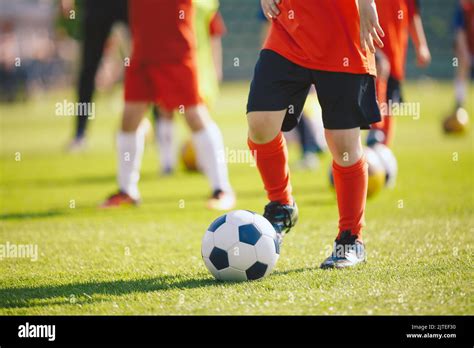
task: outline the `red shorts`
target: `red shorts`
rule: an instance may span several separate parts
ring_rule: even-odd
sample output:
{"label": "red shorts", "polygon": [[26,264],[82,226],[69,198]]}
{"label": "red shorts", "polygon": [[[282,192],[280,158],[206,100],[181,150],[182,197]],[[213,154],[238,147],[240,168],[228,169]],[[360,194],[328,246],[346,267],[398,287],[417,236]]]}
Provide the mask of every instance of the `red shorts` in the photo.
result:
{"label": "red shorts", "polygon": [[145,63],[132,59],[130,66],[126,68],[125,75],[125,102],[148,102],[157,104],[163,108],[170,111],[182,106],[193,106],[201,103],[201,99],[199,95],[197,74],[195,66],[191,60],[187,63]]}

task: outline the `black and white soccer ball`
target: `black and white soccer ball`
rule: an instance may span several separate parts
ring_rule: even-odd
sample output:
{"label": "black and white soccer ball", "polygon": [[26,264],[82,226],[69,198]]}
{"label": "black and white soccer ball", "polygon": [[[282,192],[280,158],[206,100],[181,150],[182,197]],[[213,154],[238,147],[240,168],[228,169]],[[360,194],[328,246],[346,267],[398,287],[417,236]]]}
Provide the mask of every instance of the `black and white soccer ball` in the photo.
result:
{"label": "black and white soccer ball", "polygon": [[279,257],[280,250],[275,229],[267,219],[256,213],[244,210],[236,210],[219,217],[210,225],[202,240],[202,255],[205,265],[216,279],[228,281],[240,281],[261,279],[271,273]]}

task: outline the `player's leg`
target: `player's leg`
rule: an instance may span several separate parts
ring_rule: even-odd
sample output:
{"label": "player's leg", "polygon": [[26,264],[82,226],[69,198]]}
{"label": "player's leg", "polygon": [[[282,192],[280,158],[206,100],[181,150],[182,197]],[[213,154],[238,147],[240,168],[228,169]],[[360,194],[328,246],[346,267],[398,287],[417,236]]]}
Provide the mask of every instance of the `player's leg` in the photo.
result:
{"label": "player's leg", "polygon": [[184,113],[185,119],[192,132],[192,136],[198,162],[202,170],[208,179],[212,190],[212,195],[208,202],[208,208],[218,210],[228,210],[233,208],[235,204],[235,196],[229,181],[227,166],[224,156],[225,152],[222,135],[219,128],[210,116],[207,108],[202,102],[198,89],[198,78],[194,60],[184,60],[182,64],[176,63],[163,64],[159,69],[154,69],[153,76],[155,87],[159,94],[160,106],[167,110],[178,109],[178,113]]}
{"label": "player's leg", "polygon": [[335,243],[336,245],[332,255],[321,265],[322,268],[343,267],[354,265],[361,261],[365,260],[365,252],[361,234],[364,223],[364,217],[366,201],[368,181],[368,168],[361,143],[360,134],[360,128],[336,130],[326,130],[326,137],[329,149],[333,157],[333,173],[336,192],[339,215],[339,230]]}
{"label": "player's leg", "polygon": [[140,200],[140,194],[138,188],[141,164],[145,143],[145,132],[143,127],[139,126],[148,107],[148,103],[142,102],[126,102],[123,113],[121,128],[116,138],[117,150],[118,173],[117,178],[119,188],[118,192],[110,196],[102,205],[103,208],[113,207],[130,204],[138,204]]}
{"label": "player's leg", "polygon": [[395,134],[396,124],[396,117],[393,116],[391,107],[402,102],[402,94],[401,81],[398,80],[391,76],[390,76],[387,84],[386,99],[388,103],[387,108],[386,114],[384,117],[383,131],[385,136],[383,143],[388,146],[392,145]]}
{"label": "player's leg", "polygon": [[304,108],[304,112],[307,117],[308,124],[312,134],[311,138],[314,143],[314,147],[316,152],[320,154],[324,153],[327,147],[323,122],[321,115],[321,109],[314,86],[312,86],[307,98]]}
{"label": "player's leg", "polygon": [[322,109],[327,143],[333,158],[333,174],[339,214],[338,233],[335,240],[334,251],[321,265],[322,268],[341,268],[356,265],[365,260],[365,251],[362,239],[362,228],[364,224],[364,218],[368,181],[368,169],[361,142],[360,128],[368,128],[371,123],[380,121],[380,112],[377,105],[374,78],[368,75],[364,75],[324,72],[314,71],[315,84]]}
{"label": "player's leg", "polygon": [[391,68],[389,60],[386,55],[379,51],[376,52],[376,62],[377,72],[376,85],[377,99],[381,107],[382,117],[382,121],[372,124],[366,140],[367,145],[371,146],[377,143],[386,143],[387,140],[386,129],[391,126],[385,124],[393,121],[389,115],[389,111],[387,101],[387,88],[390,75],[390,70]]}
{"label": "player's leg", "polygon": [[306,115],[304,111],[296,128],[302,152],[302,158],[298,163],[298,167],[304,169],[313,169],[317,168],[319,163],[317,153],[322,151],[317,142],[317,137],[310,117]]}
{"label": "player's leg", "polygon": [[153,113],[155,120],[155,136],[157,143],[160,156],[161,170],[162,175],[168,175],[172,173],[176,166],[176,158],[177,158],[175,141],[176,139],[176,132],[175,125],[173,121],[173,112],[165,110],[157,106],[153,106]]}
{"label": "player's leg", "polygon": [[[469,121],[469,112],[463,108],[466,100],[468,87],[471,74],[472,65],[474,61],[474,57],[471,52],[469,45],[469,32],[465,29],[464,25],[458,23],[458,27],[456,31],[454,44],[455,48],[455,55],[458,63],[456,69],[454,78],[455,106],[453,112],[443,120],[443,128],[446,133],[462,133],[466,128],[466,126]],[[457,15],[462,17],[462,9],[459,7]]]}
{"label": "player's leg", "polygon": [[298,212],[297,207],[292,195],[292,189],[290,179],[290,172],[288,162],[288,152],[285,139],[281,130],[283,121],[287,113],[286,110],[262,112],[249,112],[247,115],[249,131],[248,134],[248,145],[251,152],[255,159],[269,202],[265,207],[264,215],[272,224],[275,228],[281,244],[283,236],[296,224],[298,217]]}
{"label": "player's leg", "polygon": [[293,201],[289,176],[288,153],[285,139],[281,131],[281,126],[286,114],[286,109],[280,111],[258,112],[250,112],[247,116],[249,130],[248,133],[248,145],[255,158],[257,166],[261,175],[268,198],[271,201],[286,205],[291,205]]}
{"label": "player's leg", "polygon": [[[100,62],[102,56],[105,43],[110,33],[111,28],[113,24],[113,18],[98,14],[104,11],[98,11],[98,7],[103,6],[93,1],[86,1],[83,28],[84,43],[82,49],[81,65],[78,84],[78,103],[91,103],[95,88],[95,78]],[[84,139],[89,115],[77,115],[76,120],[75,131],[73,139],[68,147],[69,151],[76,151],[82,149],[85,144]]]}
{"label": "player's leg", "polygon": [[117,145],[117,159],[118,163],[117,172],[117,178],[119,189],[117,193],[110,196],[101,206],[105,208],[131,204],[138,204],[140,200],[140,196],[138,188],[138,183],[140,176],[140,170],[145,142],[145,127],[141,126],[144,115],[153,96],[154,91],[149,85],[150,72],[148,67],[132,57],[131,64],[125,71],[125,81],[124,85],[125,93],[125,104],[122,118],[121,127],[116,139]]}
{"label": "player's leg", "polygon": [[459,30],[456,32],[455,43],[455,53],[458,60],[458,65],[456,70],[454,83],[455,91],[456,105],[456,109],[464,107],[465,102],[467,93],[468,84],[470,79],[471,65],[471,54],[470,54],[465,30]]}
{"label": "player's leg", "polygon": [[[268,50],[262,50],[256,66],[247,104],[248,134],[248,145],[254,157],[267,194],[269,202],[265,208],[264,215],[272,224],[275,228],[281,241],[283,235],[289,231],[297,222],[298,214],[296,203],[292,196],[292,192],[288,162],[288,152],[282,132],[290,130],[296,126],[304,105],[311,84],[310,79],[310,74],[307,69],[297,66],[275,52]],[[282,81],[286,82],[282,89]]]}
{"label": "player's leg", "polygon": [[207,108],[203,103],[185,108],[185,119],[192,132],[192,137],[196,153],[197,161],[208,179],[212,190],[212,195],[208,202],[208,208],[218,210],[227,210],[232,209],[235,205],[235,195],[230,184],[227,165],[226,161],[224,157],[225,152],[223,138],[220,130],[216,123],[212,120]]}

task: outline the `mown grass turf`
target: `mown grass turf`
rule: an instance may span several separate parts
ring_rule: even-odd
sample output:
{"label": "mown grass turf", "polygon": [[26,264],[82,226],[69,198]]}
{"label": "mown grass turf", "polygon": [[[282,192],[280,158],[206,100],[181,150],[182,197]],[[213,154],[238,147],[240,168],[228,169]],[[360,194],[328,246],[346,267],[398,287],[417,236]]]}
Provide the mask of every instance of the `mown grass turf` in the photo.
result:
{"label": "mown grass turf", "polygon": [[[207,271],[200,257],[201,238],[210,222],[220,214],[204,209],[204,203],[209,191],[204,177],[181,170],[171,178],[158,177],[156,152],[153,144],[147,144],[140,186],[144,202],[141,207],[106,211],[96,209],[96,205],[115,189],[115,165],[114,134],[117,128],[122,104],[120,90],[97,98],[96,117],[90,124],[89,150],[83,154],[67,155],[62,150],[71,132],[72,118],[55,116],[55,103],[73,97],[72,91],[49,93],[27,103],[0,106],[1,156],[0,243],[38,244],[39,261],[7,258],[0,261],[0,314],[415,314],[473,314],[472,266],[474,153],[472,132],[465,137],[447,137],[441,133],[440,121],[453,104],[450,83],[416,82],[406,85],[406,99],[421,103],[421,117],[418,121],[404,116],[398,120],[394,150],[399,162],[400,171],[396,189],[384,191],[368,202],[365,239],[369,256],[367,264],[355,269],[339,271],[321,270],[317,267],[331,249],[337,226],[337,210],[334,194],[329,188],[327,175],[329,156],[324,156],[317,172],[293,172],[294,193],[300,207],[300,223],[285,240],[279,262],[273,274],[262,281],[239,283],[216,282]],[[230,150],[246,149],[245,105],[248,83],[226,84],[214,113]],[[230,164],[231,179],[238,195],[238,208],[260,211],[266,202],[257,170],[247,163]],[[291,150],[292,164],[298,158],[297,148]],[[188,137],[180,119],[181,137]],[[470,112],[474,115],[471,97]]]}

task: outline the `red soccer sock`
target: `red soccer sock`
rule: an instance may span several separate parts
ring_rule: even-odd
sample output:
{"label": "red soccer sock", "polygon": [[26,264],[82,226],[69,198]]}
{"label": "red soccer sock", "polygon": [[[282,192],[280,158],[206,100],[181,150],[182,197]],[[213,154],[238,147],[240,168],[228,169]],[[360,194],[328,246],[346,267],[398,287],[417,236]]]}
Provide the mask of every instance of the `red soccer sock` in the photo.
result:
{"label": "red soccer sock", "polygon": [[291,194],[292,189],[289,176],[288,155],[285,138],[284,139],[283,133],[280,132],[277,137],[268,143],[264,144],[257,144],[248,139],[248,145],[256,161],[257,166],[264,184],[268,199],[271,201],[276,201],[282,204],[292,204],[293,200]]}
{"label": "red soccer sock", "polygon": [[364,155],[359,161],[352,165],[347,167],[340,166],[333,161],[333,173],[338,205],[339,215],[339,230],[338,239],[342,231],[350,230],[352,235],[356,235],[361,241],[361,230],[365,223],[364,219],[368,182],[368,166]]}
{"label": "red soccer sock", "polygon": [[384,116],[384,120],[382,129],[385,135],[384,145],[390,146],[393,140],[395,128],[395,118],[392,116],[387,116]]}

